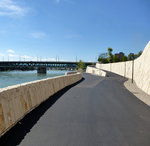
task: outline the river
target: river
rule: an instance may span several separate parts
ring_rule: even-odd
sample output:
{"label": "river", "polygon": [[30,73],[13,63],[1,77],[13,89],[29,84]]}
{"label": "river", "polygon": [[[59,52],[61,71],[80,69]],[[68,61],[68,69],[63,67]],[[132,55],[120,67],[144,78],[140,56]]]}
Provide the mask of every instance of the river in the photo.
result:
{"label": "river", "polygon": [[48,69],[47,74],[37,74],[37,73],[36,69],[35,71],[14,71],[0,72],[0,88],[3,88],[9,86],[23,83],[33,81],[42,79],[49,78],[57,76],[64,75],[66,71],[59,71],[49,70]]}

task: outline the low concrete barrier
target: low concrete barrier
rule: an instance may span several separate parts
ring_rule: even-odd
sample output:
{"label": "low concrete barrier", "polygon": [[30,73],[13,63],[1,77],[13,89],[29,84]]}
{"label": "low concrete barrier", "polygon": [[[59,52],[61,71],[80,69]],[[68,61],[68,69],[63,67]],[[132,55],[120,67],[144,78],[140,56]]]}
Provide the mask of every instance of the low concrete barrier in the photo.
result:
{"label": "low concrete barrier", "polygon": [[65,75],[76,74],[78,72],[75,71],[73,72],[65,72]]}
{"label": "low concrete barrier", "polygon": [[133,79],[137,86],[141,89],[146,93],[150,95],[150,41],[146,46],[144,50],[143,51],[142,55],[133,61],[130,61],[115,63],[101,64],[97,63],[96,66],[96,68],[113,72],[128,78],[131,79],[132,79],[133,76]]}
{"label": "low concrete barrier", "polygon": [[86,73],[88,73],[100,76],[106,76],[106,72],[98,68],[93,67],[91,66],[87,66],[86,71]]}
{"label": "low concrete barrier", "polygon": [[77,73],[79,74],[67,75],[46,79],[40,80],[22,84],[18,85],[16,85],[0,89],[0,136],[1,136],[17,123],[20,120],[28,113],[47,99],[55,93],[64,88],[82,79],[82,74],[81,74]]}
{"label": "low concrete barrier", "polygon": [[128,61],[124,62],[112,63],[105,64],[101,64],[97,63],[96,66],[96,68],[101,69],[108,71],[113,72],[120,75],[131,79],[132,77],[132,61]]}

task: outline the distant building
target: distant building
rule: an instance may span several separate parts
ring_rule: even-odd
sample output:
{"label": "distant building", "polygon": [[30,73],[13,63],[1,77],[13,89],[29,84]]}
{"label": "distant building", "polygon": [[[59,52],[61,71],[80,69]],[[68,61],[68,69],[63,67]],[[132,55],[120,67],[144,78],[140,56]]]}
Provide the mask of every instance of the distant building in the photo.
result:
{"label": "distant building", "polygon": [[118,53],[117,53],[114,55],[118,58],[120,59],[118,60],[122,60],[124,56],[124,53],[122,52]]}

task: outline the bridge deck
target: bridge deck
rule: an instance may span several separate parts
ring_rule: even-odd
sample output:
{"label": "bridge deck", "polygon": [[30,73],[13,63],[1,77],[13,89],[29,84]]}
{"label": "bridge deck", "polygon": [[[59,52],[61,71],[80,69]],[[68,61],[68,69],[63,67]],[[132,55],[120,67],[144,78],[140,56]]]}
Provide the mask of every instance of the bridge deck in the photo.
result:
{"label": "bridge deck", "polygon": [[[63,61],[0,61],[0,67],[20,67],[24,66],[22,67],[27,66],[37,67],[42,66],[48,67],[55,66],[73,66],[73,67],[77,65],[79,62],[75,62]],[[95,64],[95,62],[84,62],[86,66],[89,65]]]}
{"label": "bridge deck", "polygon": [[19,144],[21,146],[43,146],[41,145],[50,146],[150,146],[150,108],[139,100],[132,94],[123,86],[124,78],[118,76],[114,76],[107,78],[100,77],[84,74],[85,80],[67,91],[64,90],[53,97],[53,101],[49,100],[34,111],[27,117],[22,121],[20,125],[16,126],[13,134],[13,130],[3,138],[3,145],[7,146],[10,144],[11,146]]}

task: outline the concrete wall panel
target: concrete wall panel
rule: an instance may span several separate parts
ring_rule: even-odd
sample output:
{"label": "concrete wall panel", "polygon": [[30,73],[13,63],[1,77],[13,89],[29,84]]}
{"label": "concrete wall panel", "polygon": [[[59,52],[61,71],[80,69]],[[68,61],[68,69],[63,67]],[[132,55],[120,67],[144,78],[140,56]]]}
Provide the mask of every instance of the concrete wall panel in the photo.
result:
{"label": "concrete wall panel", "polygon": [[86,69],[86,73],[88,73],[100,76],[106,76],[106,72],[103,71],[99,69],[94,67],[88,66]]}
{"label": "concrete wall panel", "polygon": [[22,84],[20,85],[11,86],[9,87],[0,89],[0,135],[4,134],[7,130],[8,130],[14,125],[28,113],[33,109],[36,107],[51,96],[52,95],[62,89],[82,79],[82,75],[78,73],[79,74],[73,74],[46,79],[31,82]]}

